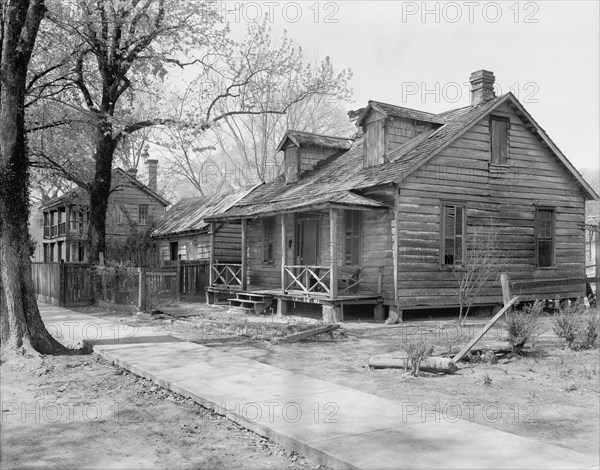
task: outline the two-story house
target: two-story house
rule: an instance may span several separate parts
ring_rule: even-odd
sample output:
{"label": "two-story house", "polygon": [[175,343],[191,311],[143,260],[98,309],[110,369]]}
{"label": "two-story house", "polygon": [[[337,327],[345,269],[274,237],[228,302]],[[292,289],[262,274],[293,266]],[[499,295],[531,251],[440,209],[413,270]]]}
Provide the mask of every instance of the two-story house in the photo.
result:
{"label": "two-story house", "polygon": [[[78,188],[63,195],[52,199],[41,206],[40,210],[43,214],[43,229],[40,240],[36,240],[36,251],[35,258],[44,262],[85,262],[88,255],[87,234],[89,215],[89,195],[85,190]],[[106,233],[107,245],[123,239],[130,233],[133,227],[146,227],[152,219],[157,219],[163,215],[169,202],[156,192],[157,172],[157,160],[147,160],[149,181],[147,185],[140,182],[133,171],[126,171],[118,168],[112,171],[113,189],[109,198],[106,225]]]}

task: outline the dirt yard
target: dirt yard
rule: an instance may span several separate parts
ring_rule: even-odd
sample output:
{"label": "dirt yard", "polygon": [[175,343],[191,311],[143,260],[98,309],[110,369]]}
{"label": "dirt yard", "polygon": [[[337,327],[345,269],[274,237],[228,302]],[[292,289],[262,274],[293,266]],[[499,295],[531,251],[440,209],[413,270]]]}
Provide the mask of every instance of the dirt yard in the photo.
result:
{"label": "dirt yard", "polygon": [[[393,326],[367,322],[347,323],[331,337],[327,336],[292,344],[279,344],[271,339],[308,328],[318,322],[314,318],[255,316],[228,313],[227,307],[183,304],[177,308],[162,309],[170,315],[136,315],[110,314],[95,308],[89,308],[87,314],[116,316],[129,325],[150,326],[157,330],[272,365],[336,383],[400,402],[408,415],[418,415],[424,420],[435,420],[432,411],[437,411],[441,419],[452,421],[463,419],[589,454],[600,454],[600,360],[598,349],[577,352],[563,349],[563,343],[552,331],[549,317],[544,319],[544,332],[523,357],[505,356],[496,364],[477,362],[461,362],[459,371],[453,375],[422,374],[416,378],[407,376],[403,370],[371,370],[366,366],[370,355],[400,350],[403,342],[416,339],[425,339],[436,344],[435,353],[455,352],[486,323],[487,319],[472,318],[460,337],[454,320],[409,322]],[[506,348],[505,336],[501,327],[494,327],[475,347],[480,350]]]}
{"label": "dirt yard", "polygon": [[304,458],[286,450],[197,405],[192,401],[175,395],[108,363],[94,355],[21,359],[0,365],[2,411],[0,467],[4,469],[40,467],[61,469],[200,468],[310,469],[319,468]]}

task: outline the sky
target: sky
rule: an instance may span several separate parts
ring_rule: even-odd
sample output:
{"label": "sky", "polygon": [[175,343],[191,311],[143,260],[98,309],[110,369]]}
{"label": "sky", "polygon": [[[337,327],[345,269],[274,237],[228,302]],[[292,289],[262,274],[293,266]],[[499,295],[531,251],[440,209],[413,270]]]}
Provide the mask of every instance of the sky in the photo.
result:
{"label": "sky", "polygon": [[302,47],[308,58],[329,56],[338,69],[350,67],[352,71],[353,102],[349,109],[361,108],[370,99],[431,112],[440,112],[469,104],[468,78],[473,71],[484,69],[492,71],[496,77],[497,93],[512,91],[573,164],[578,168],[592,168],[600,172],[599,117],[600,112],[599,77],[600,70],[599,1],[490,1],[439,2],[387,1],[311,1],[285,1],[226,2],[223,13],[235,33],[243,31],[249,21],[261,21],[267,14],[275,35],[284,31]]}

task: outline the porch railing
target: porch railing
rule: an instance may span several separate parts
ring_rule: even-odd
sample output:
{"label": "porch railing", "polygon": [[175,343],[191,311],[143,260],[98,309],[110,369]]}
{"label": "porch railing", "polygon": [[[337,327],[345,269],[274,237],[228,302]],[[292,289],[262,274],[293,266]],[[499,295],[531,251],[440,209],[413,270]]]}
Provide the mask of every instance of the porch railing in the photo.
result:
{"label": "porch railing", "polygon": [[212,278],[211,286],[225,287],[229,288],[242,286],[242,264],[234,264],[215,263],[211,264]]}
{"label": "porch railing", "polygon": [[329,294],[330,290],[329,280],[331,269],[330,267],[320,266],[288,265],[290,266],[285,266],[285,273],[290,276],[292,280],[287,286],[285,290],[299,290],[306,293],[312,293],[321,292]]}

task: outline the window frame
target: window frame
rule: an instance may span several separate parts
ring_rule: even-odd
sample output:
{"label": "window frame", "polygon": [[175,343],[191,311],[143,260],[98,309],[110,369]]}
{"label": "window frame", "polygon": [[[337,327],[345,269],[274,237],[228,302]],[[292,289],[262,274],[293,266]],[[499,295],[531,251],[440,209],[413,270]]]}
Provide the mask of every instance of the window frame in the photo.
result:
{"label": "window frame", "polygon": [[[147,204],[139,204],[138,207],[138,225],[139,225],[143,226],[148,224],[149,214],[149,205]],[[145,208],[145,217],[143,217],[143,212],[142,208]]]}
{"label": "window frame", "polygon": [[[489,138],[490,160],[490,164],[494,166],[501,167],[508,167],[510,160],[510,155],[509,134],[511,121],[510,123],[510,117],[494,115],[489,115]],[[506,151],[505,160],[501,161],[499,158],[496,162],[494,159],[494,140],[493,123],[494,121],[498,122],[502,122],[506,123],[506,130],[505,141]]]}
{"label": "window frame", "polygon": [[[440,269],[451,269],[461,267],[463,266],[464,255],[466,251],[467,247],[467,205],[465,202],[457,201],[443,201],[440,205],[440,236],[439,241],[440,245],[439,252],[439,259]],[[462,254],[460,263],[456,263],[456,258],[452,264],[446,263],[446,248],[445,244],[446,222],[446,208],[450,206],[455,208],[460,207],[462,210],[462,221],[461,225],[462,230],[461,239],[461,252]],[[454,232],[454,247],[456,251],[456,225],[455,223]]]}
{"label": "window frame", "polygon": [[[357,267],[362,266],[363,260],[363,251],[362,242],[364,227],[364,217],[362,211],[346,209],[348,210],[344,210],[344,234],[343,253],[343,266],[355,266]],[[350,256],[350,263],[348,263],[347,256],[347,252],[349,240],[351,249],[352,250],[353,245],[352,243],[355,239],[358,240],[358,252],[356,255],[356,259],[357,263],[353,263],[354,257],[354,253],[351,251]],[[358,225],[358,233],[354,233],[354,217],[358,218],[357,227]],[[351,226],[349,231],[348,223],[348,216],[351,215]]]}
{"label": "window frame", "polygon": [[[263,265],[275,265],[275,241],[276,221],[276,217],[267,217],[263,219],[263,252],[262,261]],[[270,246],[270,252],[271,256],[269,259],[269,244]]]}
{"label": "window frame", "polygon": [[[536,205],[534,211],[534,264],[536,269],[556,269],[556,207],[544,205]],[[551,224],[551,235],[550,239],[552,243],[551,254],[551,264],[548,266],[540,266],[539,259],[539,243],[540,239],[539,232],[539,224],[540,220],[538,214],[542,211],[550,211],[552,215]],[[543,238],[546,240],[549,238]]]}

